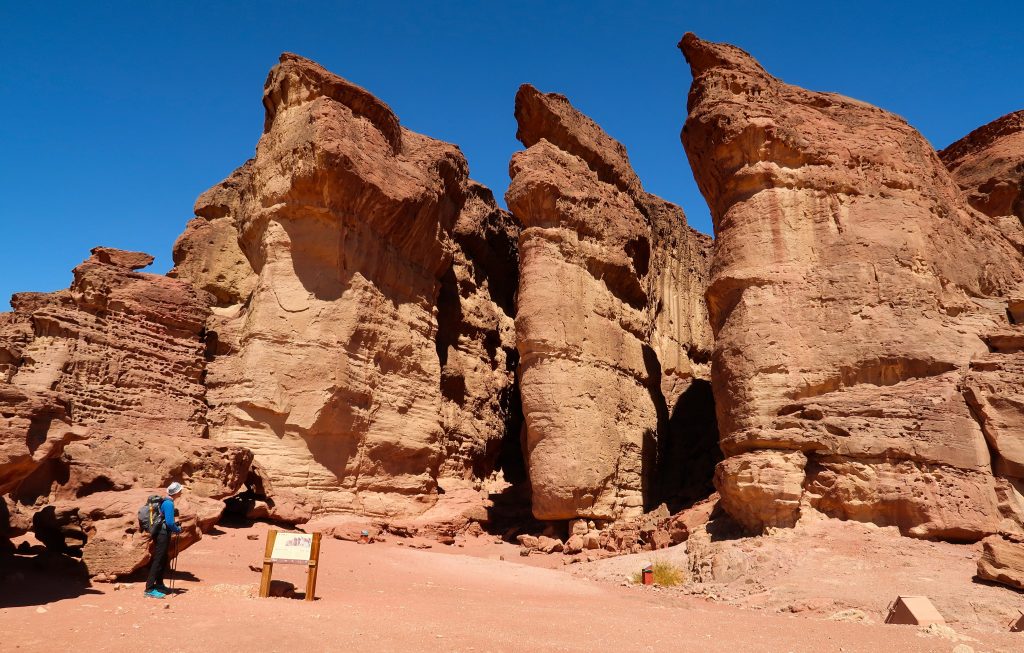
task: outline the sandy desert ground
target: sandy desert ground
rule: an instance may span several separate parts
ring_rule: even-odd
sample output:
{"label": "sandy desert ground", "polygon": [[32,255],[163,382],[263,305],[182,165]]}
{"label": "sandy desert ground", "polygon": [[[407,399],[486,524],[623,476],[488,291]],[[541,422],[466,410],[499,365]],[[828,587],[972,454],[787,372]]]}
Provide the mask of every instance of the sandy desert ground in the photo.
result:
{"label": "sandy desert ground", "polygon": [[[418,540],[393,538],[368,545],[330,539],[324,540],[316,602],[289,598],[255,599],[259,574],[249,568],[262,558],[265,523],[249,526],[223,526],[181,555],[174,584],[181,592],[163,601],[144,598],[140,581],[125,585],[73,583],[55,567],[44,569],[21,555],[0,574],[0,651],[121,651],[160,648],[177,651],[244,650],[275,651],[655,651],[957,651],[1019,651],[1024,649],[1024,635],[995,631],[998,623],[1024,596],[1002,588],[978,586],[991,595],[966,595],[951,579],[971,565],[968,548],[914,541],[853,524],[847,539],[784,561],[777,552],[793,550],[793,543],[754,537],[731,545],[753,550],[745,576],[734,582],[668,589],[633,586],[625,579],[652,555],[625,556],[586,564],[562,565],[563,556],[520,556],[518,547],[488,536],[458,540],[454,547]],[[951,595],[936,598],[940,610],[960,609],[957,600],[988,605],[984,620],[975,615],[942,629],[882,625],[884,607],[898,585],[912,593],[928,590]],[[851,541],[859,546],[900,547],[909,553],[871,569],[842,566]],[[274,577],[304,587],[304,570],[279,565]],[[844,606],[867,607],[859,617],[868,623],[833,620]],[[659,558],[686,565],[685,546],[656,553]],[[813,525],[780,536],[824,541]],[[936,578],[922,578],[918,571],[931,558]],[[822,568],[839,563],[843,569],[828,578]],[[950,566],[950,554],[960,556],[964,564]]]}

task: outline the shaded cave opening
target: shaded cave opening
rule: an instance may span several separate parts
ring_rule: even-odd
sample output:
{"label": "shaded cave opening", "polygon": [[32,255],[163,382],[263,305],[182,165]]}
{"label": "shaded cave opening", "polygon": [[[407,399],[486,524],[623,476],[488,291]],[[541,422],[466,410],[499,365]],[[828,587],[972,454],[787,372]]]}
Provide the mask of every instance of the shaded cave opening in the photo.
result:
{"label": "shaded cave opening", "polygon": [[507,351],[508,370],[516,375],[516,380],[502,394],[500,401],[504,415],[505,428],[496,453],[494,471],[499,473],[508,485],[500,491],[489,494],[488,522],[483,530],[511,541],[517,533],[536,530],[539,523],[534,517],[532,511],[532,496],[525,453],[526,447],[525,421],[522,407],[518,374],[519,353],[514,348]]}
{"label": "shaded cave opening", "polygon": [[[673,515],[711,496],[715,491],[713,483],[715,467],[724,457],[720,447],[714,396],[710,380],[692,377],[688,385],[670,406],[662,387],[663,374],[661,364],[655,351],[648,345],[644,345],[643,356],[648,378],[647,390],[658,416],[656,432],[645,433],[642,452],[642,488],[645,512],[649,512],[664,504]],[[691,360],[701,362],[696,355],[701,352],[691,351]]]}
{"label": "shaded cave opening", "polygon": [[673,514],[705,499],[715,492],[713,481],[716,465],[724,459],[719,443],[719,437],[714,398],[710,381],[695,378],[676,401],[669,414],[666,427],[658,441],[657,468],[653,482],[652,507],[664,502]]}

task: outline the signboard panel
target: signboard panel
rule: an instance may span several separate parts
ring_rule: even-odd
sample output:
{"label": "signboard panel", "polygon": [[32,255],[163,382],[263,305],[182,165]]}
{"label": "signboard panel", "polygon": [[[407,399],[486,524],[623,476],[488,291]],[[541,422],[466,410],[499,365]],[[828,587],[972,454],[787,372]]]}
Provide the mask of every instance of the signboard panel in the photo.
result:
{"label": "signboard panel", "polygon": [[259,595],[261,597],[269,597],[273,565],[277,563],[308,565],[305,601],[314,601],[319,561],[319,556],[322,534],[318,532],[312,534],[269,530],[265,549]]}
{"label": "signboard panel", "polygon": [[277,532],[270,557],[272,563],[295,564],[307,564],[311,558],[313,539],[313,534],[287,532]]}

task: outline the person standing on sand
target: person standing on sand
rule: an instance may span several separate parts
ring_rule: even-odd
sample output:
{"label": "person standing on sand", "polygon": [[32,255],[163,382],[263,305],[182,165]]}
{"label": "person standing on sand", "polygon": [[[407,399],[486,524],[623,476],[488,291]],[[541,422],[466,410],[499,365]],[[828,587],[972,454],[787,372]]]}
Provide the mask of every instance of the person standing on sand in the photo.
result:
{"label": "person standing on sand", "polygon": [[144,595],[151,598],[163,598],[171,591],[164,584],[164,574],[168,565],[170,539],[172,534],[178,535],[182,530],[175,520],[175,511],[174,504],[181,495],[183,487],[179,482],[174,481],[167,488],[167,495],[160,504],[159,524],[153,534],[155,546]]}

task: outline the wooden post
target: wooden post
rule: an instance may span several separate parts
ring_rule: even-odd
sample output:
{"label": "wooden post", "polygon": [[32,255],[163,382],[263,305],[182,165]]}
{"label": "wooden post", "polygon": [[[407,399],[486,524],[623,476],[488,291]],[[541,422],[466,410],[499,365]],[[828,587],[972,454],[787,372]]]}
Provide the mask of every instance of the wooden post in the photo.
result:
{"label": "wooden post", "polygon": [[307,574],[307,580],[305,598],[306,602],[315,600],[315,593],[321,538],[321,532],[313,533],[311,553]]}
{"label": "wooden post", "polygon": [[269,530],[265,551],[265,555],[263,565],[259,596],[265,598],[269,596],[273,564],[271,558],[277,534],[277,530]]}

